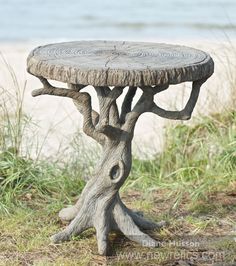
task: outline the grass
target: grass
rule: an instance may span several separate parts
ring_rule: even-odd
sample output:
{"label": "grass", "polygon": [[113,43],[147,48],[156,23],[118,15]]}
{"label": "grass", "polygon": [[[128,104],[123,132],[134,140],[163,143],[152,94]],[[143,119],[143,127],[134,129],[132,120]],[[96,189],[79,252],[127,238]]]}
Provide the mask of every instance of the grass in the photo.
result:
{"label": "grass", "polygon": [[[85,167],[82,155],[82,162],[78,163],[77,158],[80,142],[80,137],[76,135],[73,144],[75,152],[70,161],[59,162],[56,157],[51,160],[44,160],[39,153],[33,161],[31,154],[31,143],[24,141],[27,135],[35,126],[31,118],[25,114],[23,106],[24,90],[20,89],[16,78],[12,69],[8,66],[12,77],[14,90],[18,93],[12,94],[9,88],[2,88],[3,96],[0,102],[0,217],[0,265],[134,265],[172,265],[182,260],[187,261],[191,260],[194,265],[202,265],[203,254],[218,256],[215,261],[235,262],[236,246],[234,240],[227,236],[235,232],[236,227],[236,112],[234,108],[221,113],[205,117],[199,117],[191,126],[181,123],[167,130],[165,145],[162,153],[157,155],[151,160],[141,160],[134,157],[132,172],[122,189],[122,197],[128,207],[143,211],[148,216],[154,220],[166,220],[171,224],[159,232],[154,232],[153,236],[159,240],[162,245],[159,249],[151,249],[143,248],[115,234],[110,236],[113,240],[114,256],[108,258],[98,257],[94,230],[90,229],[70,242],[57,245],[50,244],[49,236],[65,226],[57,217],[57,213],[62,207],[75,201],[86,183],[81,179],[85,169],[89,169],[87,175],[94,163],[90,162]],[[207,236],[206,243],[192,247],[165,244],[178,240],[182,243],[188,237],[193,245],[199,242]],[[205,257],[205,265],[212,260]]]}
{"label": "grass", "polygon": [[71,175],[70,167],[63,168],[65,167],[58,166],[54,163],[49,163],[44,161],[36,162],[22,158],[7,151],[0,155],[0,174],[1,178],[0,197],[1,201],[0,208],[0,212],[5,213],[3,212],[9,213],[13,211],[15,207],[19,205],[23,207],[29,203],[33,202],[37,204],[37,206],[43,208],[47,202],[53,203],[55,206],[61,207],[63,203],[68,202],[80,192],[84,186],[84,182],[78,174],[75,176]]}
{"label": "grass", "polygon": [[184,124],[180,124],[168,130],[166,137],[166,142],[165,147],[162,153],[156,156],[153,160],[141,161],[137,159],[134,160],[132,175],[126,183],[125,188],[137,187],[144,190],[171,188],[171,193],[180,197],[187,192],[192,199],[207,198],[209,193],[220,191],[228,188],[236,181],[236,111],[230,110],[222,114],[215,114],[209,117],[204,117],[198,118],[196,126],[188,126]]}

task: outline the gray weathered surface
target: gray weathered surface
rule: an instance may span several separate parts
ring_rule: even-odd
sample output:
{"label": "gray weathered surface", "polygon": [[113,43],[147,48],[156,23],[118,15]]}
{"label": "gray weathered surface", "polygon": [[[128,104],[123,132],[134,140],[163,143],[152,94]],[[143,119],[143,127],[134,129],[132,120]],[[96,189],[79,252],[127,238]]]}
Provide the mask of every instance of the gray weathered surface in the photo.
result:
{"label": "gray weathered surface", "polygon": [[[119,191],[130,173],[132,161],[131,154],[131,145],[137,120],[144,112],[151,112],[164,118],[182,120],[189,120],[198,98],[201,86],[213,72],[214,63],[206,53],[189,48],[162,44],[107,42],[107,47],[105,42],[78,42],[50,45],[35,49],[28,58],[28,71],[39,77],[44,87],[33,91],[32,96],[51,95],[71,98],[78,110],[83,115],[83,131],[103,146],[102,156],[80,196],[79,200],[74,205],[61,210],[59,215],[62,220],[70,221],[69,225],[63,230],[52,237],[52,241],[56,243],[68,240],[91,227],[95,227],[99,254],[104,255],[110,254],[109,232],[114,231],[120,231],[131,240],[146,246],[158,246],[158,242],[149,236],[144,230],[159,228],[165,223],[152,223],[126,207],[120,198]],[[169,84],[181,82],[187,80],[192,82],[192,90],[188,101],[183,109],[179,111],[169,111],[158,106],[153,99],[155,95],[167,89]],[[93,85],[98,97],[99,105],[99,113],[92,109],[90,94],[82,90],[87,83]],[[47,78],[68,82],[68,88],[62,88],[54,87],[48,82]],[[124,86],[131,84],[125,96],[120,111],[117,105],[117,100],[124,91]],[[142,90],[142,94],[136,103],[132,103],[138,87]],[[116,85],[112,89],[108,85]],[[98,84],[104,86],[94,86]]]}
{"label": "gray weathered surface", "polygon": [[167,84],[175,84],[186,81],[192,81],[207,78],[212,75],[214,67],[214,63],[209,55],[202,51],[187,47],[167,44],[123,42],[105,41],[79,41],[77,42],[68,42],[55,44],[51,44],[36,48],[29,54],[27,65],[28,72],[36,76],[41,76],[46,78],[73,84],[80,84],[98,86],[145,86]]}

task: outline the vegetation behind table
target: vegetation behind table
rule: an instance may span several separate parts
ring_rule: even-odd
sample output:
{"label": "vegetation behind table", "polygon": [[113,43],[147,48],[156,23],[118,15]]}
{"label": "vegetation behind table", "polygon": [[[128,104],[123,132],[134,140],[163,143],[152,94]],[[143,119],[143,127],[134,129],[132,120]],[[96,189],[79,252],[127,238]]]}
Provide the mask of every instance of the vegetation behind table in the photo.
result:
{"label": "vegetation behind table", "polygon": [[[141,209],[155,220],[165,219],[171,222],[170,226],[163,230],[160,235],[165,238],[174,236],[178,228],[189,233],[220,233],[227,234],[235,227],[236,213],[236,116],[235,105],[221,113],[216,113],[206,117],[195,118],[194,125],[188,126],[182,122],[167,129],[164,149],[161,154],[156,154],[153,159],[143,160],[134,158],[132,172],[122,190],[124,200],[132,208]],[[40,147],[38,156],[32,160],[30,149],[36,144],[29,140],[28,147],[22,147],[23,140],[28,131],[33,131],[36,125],[24,112],[23,107],[24,90],[20,89],[13,71],[9,68],[15,88],[14,98],[7,88],[2,88],[3,96],[0,106],[0,226],[0,250],[1,263],[9,266],[9,262],[16,264],[25,261],[42,263],[46,262],[67,265],[77,265],[78,258],[83,265],[89,261],[98,262],[99,258],[95,256],[96,246],[93,230],[86,232],[92,237],[57,246],[49,244],[49,237],[57,228],[62,226],[59,221],[55,219],[59,210],[65,205],[76,201],[78,191],[82,191],[85,184],[84,173],[86,169],[90,169],[94,162],[76,158],[76,153],[68,160],[61,162],[60,156],[45,160],[40,155]],[[229,255],[229,261],[233,260],[232,254],[236,253],[235,245],[223,242],[221,248],[233,251]],[[144,250],[129,241],[124,247],[125,251],[131,247],[138,252]],[[75,136],[72,146],[76,148],[79,136]],[[87,250],[92,242],[93,250]],[[115,249],[119,251],[119,244]]]}

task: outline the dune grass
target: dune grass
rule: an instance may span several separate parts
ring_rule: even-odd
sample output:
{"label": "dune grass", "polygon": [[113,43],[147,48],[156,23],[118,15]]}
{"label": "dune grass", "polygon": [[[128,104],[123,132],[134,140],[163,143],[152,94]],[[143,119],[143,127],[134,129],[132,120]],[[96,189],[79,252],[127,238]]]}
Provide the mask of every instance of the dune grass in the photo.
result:
{"label": "dune grass", "polygon": [[[0,265],[132,265],[131,260],[140,265],[171,265],[175,260],[168,255],[178,254],[184,250],[176,246],[168,247],[164,246],[159,249],[145,249],[120,237],[111,235],[114,243],[114,257],[104,258],[97,256],[96,241],[93,229],[89,230],[71,242],[58,245],[50,245],[49,236],[64,226],[57,217],[58,211],[64,206],[76,201],[85,184],[83,179],[85,162],[82,157],[77,163],[76,152],[71,160],[61,163],[55,157],[51,160],[45,160],[38,155],[36,160],[31,158],[29,142],[23,141],[27,134],[35,125],[30,117],[25,114],[23,108],[24,90],[20,89],[14,73],[10,68],[11,74],[16,93],[12,95],[10,89],[1,87],[2,97],[0,101],[0,226]],[[177,235],[201,237],[206,233],[210,236],[227,235],[233,232],[236,226],[236,112],[233,108],[219,114],[197,118],[191,126],[181,123],[167,129],[165,144],[163,151],[150,160],[133,159],[133,166],[131,174],[122,189],[122,197],[129,207],[144,211],[146,215],[155,220],[165,219],[171,224],[160,232],[154,232],[154,236],[161,241],[175,239]],[[207,251],[219,254],[228,262],[235,262],[236,247],[232,239],[220,240],[210,246],[204,247]],[[201,257],[203,250],[199,248],[194,251]],[[75,151],[79,148],[76,140],[73,144]],[[197,256],[196,263],[200,262]],[[29,146],[25,148],[27,142]]]}
{"label": "dune grass", "polygon": [[133,163],[133,171],[130,177],[126,183],[126,187],[140,188],[145,190],[160,189],[170,189],[170,194],[173,193],[178,199],[184,193],[188,193],[193,200],[206,198],[210,193],[226,189],[232,185],[236,179],[236,110],[228,110],[221,114],[216,114],[206,117],[201,117],[197,119],[195,126],[188,126],[182,123],[174,127],[168,129],[166,136],[166,142],[163,152],[151,160],[142,161],[135,159]]}

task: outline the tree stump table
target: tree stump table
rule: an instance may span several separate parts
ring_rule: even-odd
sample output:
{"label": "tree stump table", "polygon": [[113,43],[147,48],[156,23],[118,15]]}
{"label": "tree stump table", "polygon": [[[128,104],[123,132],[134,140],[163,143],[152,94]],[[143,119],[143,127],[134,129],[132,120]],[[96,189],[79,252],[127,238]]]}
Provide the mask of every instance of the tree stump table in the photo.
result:
{"label": "tree stump table", "polygon": [[[27,61],[27,68],[28,72],[39,78],[43,85],[42,89],[37,89],[32,92],[33,97],[46,94],[71,98],[79,111],[83,116],[83,129],[86,134],[96,140],[103,148],[103,154],[93,174],[87,183],[79,199],[75,205],[61,210],[59,214],[60,218],[71,222],[64,230],[52,236],[52,241],[56,243],[65,241],[91,227],[95,227],[99,254],[104,255],[109,255],[109,247],[108,236],[110,231],[119,230],[130,239],[146,246],[156,246],[157,242],[143,231],[158,228],[163,224],[148,221],[142,216],[126,207],[119,196],[119,190],[130,173],[131,165],[131,144],[133,137],[135,125],[140,115],[146,112],[152,112],[164,118],[182,120],[189,120],[197,100],[201,86],[214,72],[214,62],[206,52],[183,46],[152,43],[121,42],[107,41],[79,41],[45,45],[34,49],[30,54]],[[170,111],[160,108],[154,101],[154,95],[168,88],[169,84],[176,84],[188,81],[192,81],[192,89],[189,100],[182,111]],[[88,85],[92,85],[96,91],[99,102],[99,114],[92,109],[90,94],[81,90]],[[120,113],[116,101],[127,85],[129,87],[124,99]],[[68,83],[68,89],[55,87],[50,84],[47,79]],[[142,89],[142,94],[136,104],[132,106],[132,101],[138,88]]]}

